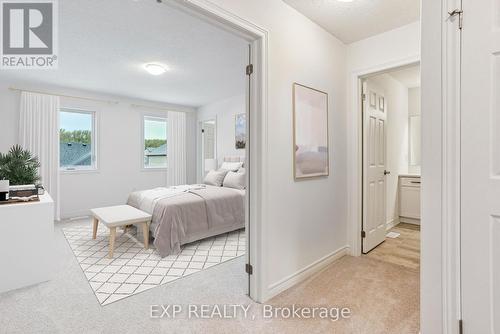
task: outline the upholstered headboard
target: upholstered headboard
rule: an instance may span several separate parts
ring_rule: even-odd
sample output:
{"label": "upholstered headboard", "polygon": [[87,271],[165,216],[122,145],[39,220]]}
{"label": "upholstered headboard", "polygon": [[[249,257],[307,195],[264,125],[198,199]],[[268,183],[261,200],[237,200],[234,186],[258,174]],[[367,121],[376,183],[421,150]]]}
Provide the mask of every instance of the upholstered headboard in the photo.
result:
{"label": "upholstered headboard", "polygon": [[223,158],[223,162],[242,162],[244,167],[245,165],[245,156],[226,156]]}

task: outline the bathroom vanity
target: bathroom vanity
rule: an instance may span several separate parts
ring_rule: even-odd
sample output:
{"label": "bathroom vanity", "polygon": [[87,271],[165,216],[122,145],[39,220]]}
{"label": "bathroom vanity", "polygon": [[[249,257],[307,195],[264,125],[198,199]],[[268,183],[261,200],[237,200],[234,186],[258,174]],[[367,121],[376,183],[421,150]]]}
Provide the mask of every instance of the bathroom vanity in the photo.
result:
{"label": "bathroom vanity", "polygon": [[420,220],[421,216],[420,211],[420,201],[421,183],[421,179],[420,175],[399,175],[399,210],[400,222],[420,225]]}

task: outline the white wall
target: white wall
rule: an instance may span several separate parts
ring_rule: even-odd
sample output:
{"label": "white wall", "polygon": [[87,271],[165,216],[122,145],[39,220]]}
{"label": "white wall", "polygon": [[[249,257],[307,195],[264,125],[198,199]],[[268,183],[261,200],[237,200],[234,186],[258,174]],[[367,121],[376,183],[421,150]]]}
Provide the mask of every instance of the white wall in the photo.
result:
{"label": "white wall", "polygon": [[[421,91],[420,87],[416,87],[408,89],[408,112],[409,116],[421,116]],[[421,165],[409,165],[408,172],[412,174],[421,174]],[[421,151],[421,142],[415,142],[409,144],[413,145],[413,149]]]}
{"label": "white wall", "polygon": [[[245,156],[245,149],[235,149],[235,116],[246,112],[246,98],[245,93],[241,95],[235,96],[200,107],[197,112],[198,122],[215,119],[216,121],[216,143],[218,164],[221,164],[225,156]],[[198,157],[200,154],[201,146],[198,150]],[[198,163],[201,169],[201,162]]]}
{"label": "white wall", "polygon": [[[448,252],[456,245],[452,242],[454,230],[443,218],[454,219],[453,214],[443,207],[456,199],[443,197],[450,190],[443,187],[443,172],[445,167],[448,182],[455,182],[457,175],[449,171],[450,144],[444,151],[443,129],[449,125],[443,122],[443,115],[447,112],[443,109],[444,101],[452,109],[454,101],[458,101],[458,96],[446,96],[446,92],[453,91],[456,87],[451,87],[457,82],[447,75],[442,75],[447,70],[456,69],[457,64],[442,62],[446,58],[451,57],[455,54],[450,41],[458,38],[442,27],[447,25],[459,35],[456,25],[451,25],[443,19],[446,14],[442,9],[457,5],[448,1],[422,0],[422,60],[421,65],[422,123],[422,168],[421,233],[421,318],[420,327],[421,333],[428,334],[456,333],[459,314],[453,313],[460,302],[452,297],[458,290],[457,286],[450,285],[450,275],[456,277],[451,259],[456,257]],[[447,35],[450,40],[442,39]],[[446,316],[448,323],[443,322]],[[443,203],[443,198],[449,201]],[[456,254],[457,247],[453,250]]]}
{"label": "white wall", "polygon": [[349,241],[353,255],[361,255],[361,245],[360,234],[361,230],[362,186],[362,173],[361,166],[362,162],[361,127],[361,112],[359,94],[359,77],[368,75],[400,66],[418,62],[420,58],[420,23],[417,22],[350,44],[347,53],[347,98],[349,103],[347,117],[348,145],[347,143],[348,161],[347,181],[349,186],[348,191],[348,217]]}
{"label": "white wall", "polygon": [[354,70],[359,71],[386,64],[390,64],[394,62],[398,62],[405,59],[412,59],[420,55],[420,22],[415,22],[399,28],[353,43],[348,46],[348,69],[350,72]]}
{"label": "white wall", "polygon": [[4,153],[8,151],[10,147],[18,142],[19,120],[19,107],[20,101],[19,96],[8,89],[9,83],[0,81],[0,152]]}
{"label": "white wall", "polygon": [[417,115],[421,115],[421,91],[420,87],[416,87],[414,88],[409,88],[408,91],[408,99],[409,107],[408,112],[409,116]]}
{"label": "white wall", "polygon": [[[267,163],[267,198],[263,221],[262,242],[264,253],[262,257],[264,277],[263,288],[263,300],[277,292],[304,269],[347,246],[346,126],[346,90],[346,48],[344,44],[317,25],[280,0],[212,0],[213,3],[269,31],[268,56],[268,70]],[[330,177],[297,182],[293,178],[292,86],[294,81],[329,93],[329,133]]]}
{"label": "white wall", "polygon": [[[146,171],[142,169],[142,118],[144,114],[159,115],[166,115],[166,112],[158,111],[154,109],[132,107],[131,103],[171,107],[172,109],[188,111],[187,120],[187,146],[188,182],[194,183],[196,176],[196,116],[193,109],[179,106],[160,105],[143,101],[132,100],[110,96],[93,94],[72,90],[22,84],[22,87],[37,90],[54,91],[65,94],[78,96],[95,97],[120,102],[116,104],[88,101],[79,99],[61,98],[61,107],[82,109],[96,111],[98,134],[97,143],[98,171],[61,173],[60,187],[61,209],[61,215],[62,219],[75,216],[86,215],[90,208],[125,203],[130,192],[134,190],[145,189],[166,185],[166,170]],[[7,90],[8,83],[0,83],[0,131],[1,135],[0,148],[3,153],[18,140],[19,92]]]}
{"label": "white wall", "polygon": [[386,178],[387,187],[386,206],[386,213],[387,225],[391,226],[399,223],[399,195],[398,197],[399,174],[408,174],[408,120],[409,98],[408,88],[388,74],[382,74],[369,79],[382,89],[385,95],[387,115],[386,138],[386,169],[392,172]]}

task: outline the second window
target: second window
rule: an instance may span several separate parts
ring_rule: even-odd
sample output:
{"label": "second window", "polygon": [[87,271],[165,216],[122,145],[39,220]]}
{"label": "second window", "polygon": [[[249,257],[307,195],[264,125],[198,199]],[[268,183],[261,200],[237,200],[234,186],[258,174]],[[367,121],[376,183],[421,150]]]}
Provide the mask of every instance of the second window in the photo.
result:
{"label": "second window", "polygon": [[151,168],[167,168],[167,119],[158,117],[145,116],[143,120],[143,134],[144,132],[143,145],[144,152],[143,159],[143,167],[148,169]]}

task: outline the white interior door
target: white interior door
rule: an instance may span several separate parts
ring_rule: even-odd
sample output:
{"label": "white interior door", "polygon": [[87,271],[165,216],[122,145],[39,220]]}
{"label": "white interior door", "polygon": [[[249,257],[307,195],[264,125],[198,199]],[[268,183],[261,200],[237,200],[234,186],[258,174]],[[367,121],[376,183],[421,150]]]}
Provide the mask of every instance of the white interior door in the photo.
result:
{"label": "white interior door", "polygon": [[363,107],[363,189],[363,236],[362,247],[363,253],[367,253],[385,240],[386,232],[386,177],[385,173],[386,167],[386,102],[382,91],[370,80],[366,80],[363,84],[363,92],[364,96]]}
{"label": "white interior door", "polygon": [[461,244],[462,316],[464,333],[500,333],[500,0],[463,0],[464,18],[462,53],[461,130],[461,158],[462,162],[461,185]]}

